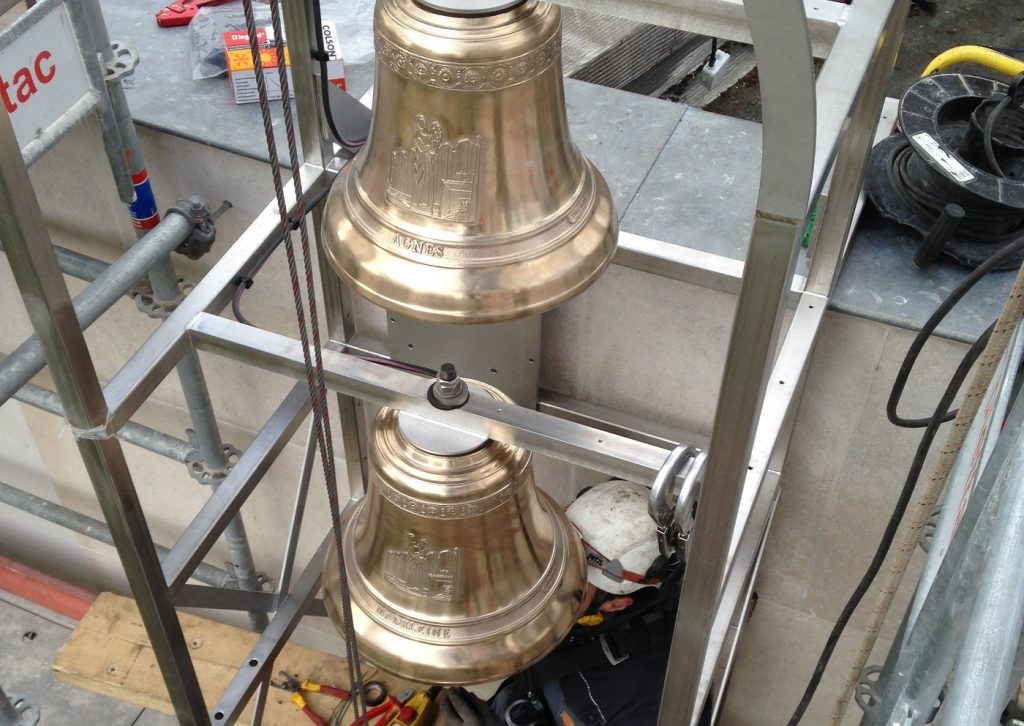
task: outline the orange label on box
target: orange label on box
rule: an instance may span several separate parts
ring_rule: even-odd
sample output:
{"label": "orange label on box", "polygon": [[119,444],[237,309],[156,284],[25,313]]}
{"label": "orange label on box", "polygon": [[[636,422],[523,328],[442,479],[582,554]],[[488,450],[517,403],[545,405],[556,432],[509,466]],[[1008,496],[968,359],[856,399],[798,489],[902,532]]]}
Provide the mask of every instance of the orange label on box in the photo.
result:
{"label": "orange label on box", "polygon": [[[249,43],[249,34],[243,31],[230,31],[224,33],[225,50],[229,80],[232,86],[236,103],[246,103],[258,101],[258,86],[256,80],[255,65]],[[280,76],[276,70],[279,64],[272,28],[257,28],[257,40],[260,50],[260,63],[265,72],[264,76],[268,100],[280,99],[282,95]],[[288,71],[289,88],[290,84],[290,55],[286,46],[284,50],[284,64]]]}

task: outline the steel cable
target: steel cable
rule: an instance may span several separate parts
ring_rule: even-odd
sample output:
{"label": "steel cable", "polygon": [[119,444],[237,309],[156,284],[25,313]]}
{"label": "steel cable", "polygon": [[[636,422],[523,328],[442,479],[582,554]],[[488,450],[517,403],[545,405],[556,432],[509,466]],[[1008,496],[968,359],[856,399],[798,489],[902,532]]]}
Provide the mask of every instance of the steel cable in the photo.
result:
{"label": "steel cable", "polygon": [[[259,103],[269,154],[275,194],[281,218],[281,230],[284,242],[314,423],[330,508],[335,546],[337,550],[342,601],[349,681],[351,685],[353,713],[357,720],[366,712],[361,670],[352,617],[351,600],[341,538],[339,497],[323,370],[320,336],[311,255],[298,156],[290,103],[290,91],[284,59],[284,41],[281,24],[279,0],[269,0],[273,25],[287,141],[295,195],[298,205],[296,214],[304,266],[306,298],[304,303],[291,233],[294,222],[289,218],[270,109],[254,14],[251,0],[243,0],[243,9],[256,78]],[[307,305],[309,313],[308,326],[306,314]]]}

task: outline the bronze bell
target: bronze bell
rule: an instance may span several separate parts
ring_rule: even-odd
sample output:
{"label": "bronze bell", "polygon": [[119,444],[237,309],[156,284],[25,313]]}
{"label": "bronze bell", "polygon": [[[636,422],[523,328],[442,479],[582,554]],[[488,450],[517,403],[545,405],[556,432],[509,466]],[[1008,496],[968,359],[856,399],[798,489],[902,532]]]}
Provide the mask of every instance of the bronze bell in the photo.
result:
{"label": "bronze bell", "polygon": [[[342,540],[350,588],[354,626],[361,654],[378,666],[401,677],[425,683],[470,684],[503,678],[534,664],[563,639],[575,621],[586,586],[585,561],[580,539],[560,507],[534,484],[530,452],[488,439],[485,435],[444,429],[411,414],[384,408],[377,417],[370,443],[370,479],[368,492],[342,522]],[[344,629],[336,551],[332,546],[325,565],[324,589],[327,612],[339,631]],[[507,402],[508,398],[485,384],[471,384],[472,395],[491,395]]]}
{"label": "bronze bell", "polygon": [[[611,259],[617,241],[617,222],[607,185],[599,172],[575,147],[568,132],[561,66],[561,16],[557,5],[527,0],[496,12],[473,14],[457,10],[482,4],[470,0],[420,3],[410,0],[378,0],[375,13],[376,65],[373,120],[367,144],[339,176],[325,206],[322,241],[333,268],[362,295],[385,308],[427,321],[454,323],[496,322],[545,311],[580,293],[594,281]],[[506,7],[511,3],[492,0],[491,7]],[[425,5],[456,9],[442,13]]]}

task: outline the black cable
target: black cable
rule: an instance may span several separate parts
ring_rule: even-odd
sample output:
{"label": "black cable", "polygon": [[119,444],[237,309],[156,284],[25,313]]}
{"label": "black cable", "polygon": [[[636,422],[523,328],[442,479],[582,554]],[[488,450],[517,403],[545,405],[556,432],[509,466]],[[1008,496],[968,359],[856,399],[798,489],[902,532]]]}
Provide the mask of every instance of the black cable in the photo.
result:
{"label": "black cable", "polygon": [[322,14],[320,0],[314,0],[312,4],[313,12],[313,20],[315,27],[313,34],[315,41],[316,49],[311,54],[312,59],[320,63],[320,79],[321,97],[325,118],[332,133],[338,142],[343,146],[352,150],[359,148],[366,143],[366,138],[351,140],[345,138],[337,128],[331,109],[328,73],[327,67],[328,55],[324,46]]}
{"label": "black cable", "polygon": [[789,721],[789,726],[796,726],[803,716],[813,697],[842,633],[884,562],[908,506],[929,450],[948,410],[970,370],[983,351],[994,327],[994,322],[975,342],[964,357],[946,388],[922,436],[901,492],[872,561],[843,610],[834,626],[824,647],[801,700]]}
{"label": "black cable", "polygon": [[[252,287],[255,277],[288,235],[298,226],[298,220],[293,218],[287,228],[278,231],[265,252],[252,267],[248,275],[235,279],[236,289],[231,302],[232,314],[239,323],[252,326],[252,324],[241,311],[241,298],[245,291]],[[319,205],[329,192],[336,177],[332,177],[329,183],[321,190],[312,196],[307,198],[303,204],[298,205],[298,209],[305,213],[307,213]]]}
{"label": "black cable", "polygon": [[1024,213],[974,197],[969,197],[952,183],[944,180],[921,160],[908,140],[904,139],[889,155],[885,170],[890,186],[903,204],[924,221],[933,223],[938,219],[946,205],[954,201],[964,209],[965,217],[957,230],[957,237],[966,241],[987,244],[998,244],[1012,242],[1024,229]]}
{"label": "black cable", "polygon": [[993,133],[996,120],[1010,104],[1011,98],[1008,94],[992,109],[987,118],[983,130],[983,145],[986,158],[993,172],[1003,178],[1007,178],[1006,174],[1003,170],[995,156],[993,148]]}
{"label": "black cable", "polygon": [[[1000,250],[974,270],[950,293],[936,309],[922,327],[909,348],[895,379],[887,404],[886,413],[890,422],[898,426],[908,428],[923,428],[929,424],[930,418],[907,419],[900,416],[897,409],[910,375],[921,351],[937,327],[952,309],[980,279],[990,272],[1003,260],[1024,248],[1023,236]],[[952,411],[943,417],[943,422],[952,420],[958,412]]]}
{"label": "black cable", "polygon": [[810,704],[840,637],[885,560],[908,506],[928,453],[941,424],[957,415],[949,410],[966,376],[986,346],[995,324],[989,326],[967,352],[949,382],[931,417],[924,419],[903,419],[895,412],[910,374],[921,350],[939,324],[974,285],[1004,259],[1024,248],[1024,235],[1001,249],[968,275],[935,310],[919,331],[907,352],[893,385],[887,405],[887,416],[895,425],[911,428],[925,427],[897,501],[873,558],[835,624],[823,648],[801,700],[789,721],[789,726],[796,726]]}

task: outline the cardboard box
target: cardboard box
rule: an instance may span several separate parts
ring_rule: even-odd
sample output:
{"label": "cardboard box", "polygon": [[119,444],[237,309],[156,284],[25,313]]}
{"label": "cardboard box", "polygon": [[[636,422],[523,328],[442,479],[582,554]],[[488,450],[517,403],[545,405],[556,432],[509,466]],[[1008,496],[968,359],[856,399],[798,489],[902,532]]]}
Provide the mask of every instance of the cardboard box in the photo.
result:
{"label": "cardboard box", "polygon": [[[237,104],[256,102],[259,101],[254,60],[249,44],[249,34],[244,31],[229,31],[224,33],[225,50],[227,62],[228,76]],[[257,40],[260,50],[260,59],[263,70],[268,100],[279,100],[282,95],[280,78],[278,69],[279,63],[272,26],[257,28]],[[287,48],[284,48],[284,63],[288,73],[288,84],[291,89],[290,56]]]}
{"label": "cardboard box", "polygon": [[[259,101],[255,69],[247,33],[243,31],[230,31],[224,33],[225,52],[227,61],[228,77],[234,94],[235,102],[239,104]],[[279,100],[282,95],[279,71],[279,63],[272,26],[257,28],[257,41],[259,45],[261,64],[263,68],[268,100]],[[327,62],[328,81],[342,90],[346,90],[345,70],[338,43],[337,29],[333,22],[324,22],[322,29],[325,50],[329,58]],[[284,63],[287,71],[288,85],[292,88],[289,49],[284,47]],[[315,71],[319,72],[318,64],[314,64]]]}

